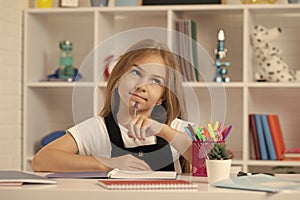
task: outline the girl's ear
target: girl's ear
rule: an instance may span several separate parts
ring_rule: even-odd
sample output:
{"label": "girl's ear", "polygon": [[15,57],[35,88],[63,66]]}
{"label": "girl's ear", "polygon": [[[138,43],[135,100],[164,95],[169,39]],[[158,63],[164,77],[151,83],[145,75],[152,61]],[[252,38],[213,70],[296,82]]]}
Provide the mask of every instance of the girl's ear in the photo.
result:
{"label": "girl's ear", "polygon": [[158,100],[156,104],[159,105],[161,105],[166,98],[164,95],[163,97],[162,97]]}

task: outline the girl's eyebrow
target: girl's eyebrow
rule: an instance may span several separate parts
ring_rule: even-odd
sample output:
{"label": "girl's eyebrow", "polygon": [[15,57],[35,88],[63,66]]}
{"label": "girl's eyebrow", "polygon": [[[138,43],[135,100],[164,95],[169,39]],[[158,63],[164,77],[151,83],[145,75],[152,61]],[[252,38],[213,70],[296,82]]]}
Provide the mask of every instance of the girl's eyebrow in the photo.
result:
{"label": "girl's eyebrow", "polygon": [[[145,70],[137,64],[136,65],[135,63],[131,65],[133,66],[144,72]],[[164,81],[165,81],[165,78],[159,75],[153,74],[153,76],[161,79]]]}
{"label": "girl's eyebrow", "polygon": [[135,67],[136,67],[141,70],[144,71],[139,65],[134,63],[134,64],[131,65]]}

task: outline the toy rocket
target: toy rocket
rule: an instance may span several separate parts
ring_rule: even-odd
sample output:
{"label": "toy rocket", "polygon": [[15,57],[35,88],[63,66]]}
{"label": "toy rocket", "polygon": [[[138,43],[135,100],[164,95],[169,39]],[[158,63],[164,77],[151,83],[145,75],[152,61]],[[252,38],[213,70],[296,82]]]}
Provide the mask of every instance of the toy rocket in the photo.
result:
{"label": "toy rocket", "polygon": [[214,80],[216,82],[230,82],[230,78],[224,76],[227,74],[227,70],[226,67],[229,67],[231,63],[227,62],[221,62],[221,58],[222,59],[226,57],[227,50],[225,47],[225,42],[224,44],[225,38],[224,30],[220,29],[218,33],[218,42],[217,49],[215,49],[215,53],[216,57],[215,58],[216,74]]}

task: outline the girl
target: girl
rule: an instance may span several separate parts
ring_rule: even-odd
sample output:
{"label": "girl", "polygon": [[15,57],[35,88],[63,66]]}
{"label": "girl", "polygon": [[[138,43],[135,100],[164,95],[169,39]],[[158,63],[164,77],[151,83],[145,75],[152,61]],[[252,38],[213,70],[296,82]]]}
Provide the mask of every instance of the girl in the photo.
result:
{"label": "girl", "polygon": [[191,162],[191,140],[183,131],[188,122],[181,120],[185,114],[181,78],[178,74],[178,68],[175,57],[165,46],[147,38],[139,42],[133,46],[123,55],[119,59],[112,72],[107,85],[104,106],[99,116],[87,120],[67,130],[67,134],[47,145],[38,152],[33,159],[32,165],[33,171],[109,171],[114,168],[129,170],[164,170],[182,172],[179,160],[181,154],[187,161]]}

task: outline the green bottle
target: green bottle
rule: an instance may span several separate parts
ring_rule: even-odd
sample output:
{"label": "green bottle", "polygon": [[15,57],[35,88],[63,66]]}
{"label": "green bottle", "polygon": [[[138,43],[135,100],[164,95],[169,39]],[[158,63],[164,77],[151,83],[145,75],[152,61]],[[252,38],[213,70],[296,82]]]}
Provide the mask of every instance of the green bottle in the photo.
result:
{"label": "green bottle", "polygon": [[60,59],[59,78],[62,79],[72,79],[74,74],[73,63],[73,57],[72,52],[73,48],[72,43],[68,40],[64,40],[59,43],[60,50],[61,50],[60,55]]}

